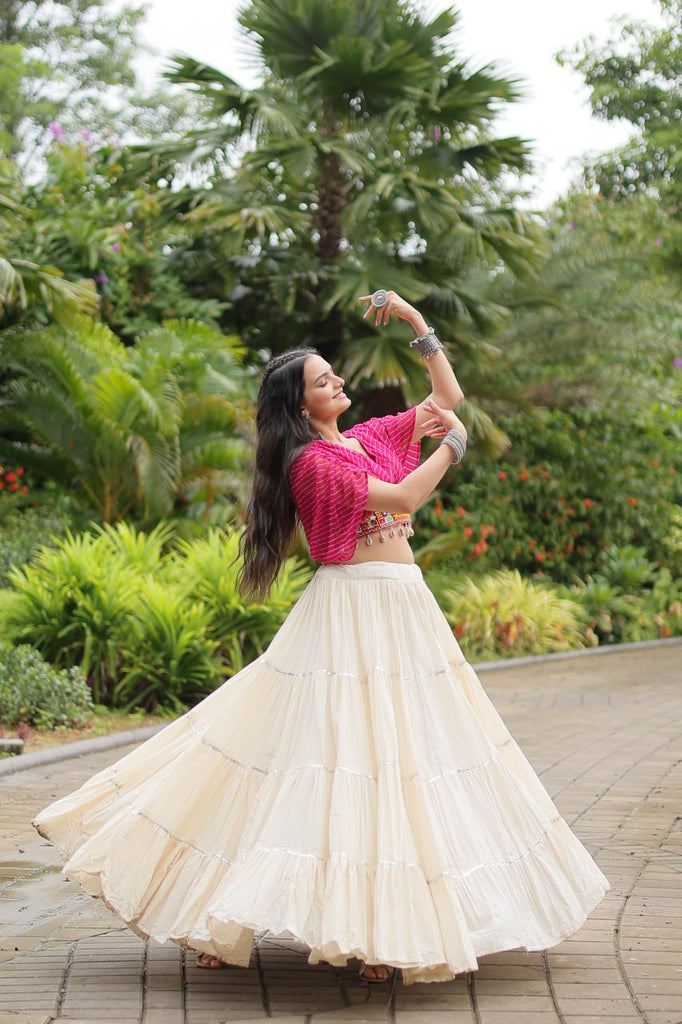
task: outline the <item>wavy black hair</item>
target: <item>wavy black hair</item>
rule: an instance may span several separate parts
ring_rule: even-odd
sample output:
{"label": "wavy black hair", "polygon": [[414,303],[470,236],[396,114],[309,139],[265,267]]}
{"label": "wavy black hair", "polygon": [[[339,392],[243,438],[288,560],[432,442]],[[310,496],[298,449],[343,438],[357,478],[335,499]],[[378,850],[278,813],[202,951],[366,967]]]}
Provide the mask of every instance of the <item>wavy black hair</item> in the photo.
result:
{"label": "wavy black hair", "polygon": [[241,567],[238,578],[239,591],[261,601],[266,597],[293,543],[297,525],[297,515],[289,480],[290,467],[302,451],[315,437],[308,418],[302,415],[304,392],[304,365],[309,356],[320,354],[313,348],[297,348],[285,352],[269,362],[264,370],[258,394],[256,419],[257,437],[252,491],[246,507],[246,525],[240,539]]}

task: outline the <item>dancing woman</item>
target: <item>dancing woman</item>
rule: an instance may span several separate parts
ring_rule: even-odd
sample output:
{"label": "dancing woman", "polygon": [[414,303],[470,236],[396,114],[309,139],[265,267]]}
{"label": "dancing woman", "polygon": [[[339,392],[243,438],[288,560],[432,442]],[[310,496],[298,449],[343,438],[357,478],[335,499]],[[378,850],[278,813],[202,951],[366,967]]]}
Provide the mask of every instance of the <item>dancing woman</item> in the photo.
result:
{"label": "dancing woman", "polygon": [[[200,950],[202,966],[247,965],[255,933],[293,936],[310,947],[309,961],[340,965],[357,957],[367,981],[384,981],[399,967],[405,982],[446,980],[476,968],[480,955],[513,948],[545,949],[578,930],[609,884],[562,818],[488,699],[413,561],[411,515],[466,450],[466,429],[452,410],[463,394],[438,339],[417,310],[392,291],[363,297],[379,325],[396,315],[411,325],[431,379],[431,393],[422,403],[398,415],[377,418],[340,432],[337,419],[350,405],[342,380],[312,348],[286,352],[266,366],[259,394],[254,485],[242,541],[242,588],[262,597],[268,590],[289,550],[299,519],[319,569],[266,652],[176,722],[39,815],[35,827],[61,851],[67,875],[101,898],[138,933]],[[441,439],[437,449],[419,465],[419,442],[424,435]]]}

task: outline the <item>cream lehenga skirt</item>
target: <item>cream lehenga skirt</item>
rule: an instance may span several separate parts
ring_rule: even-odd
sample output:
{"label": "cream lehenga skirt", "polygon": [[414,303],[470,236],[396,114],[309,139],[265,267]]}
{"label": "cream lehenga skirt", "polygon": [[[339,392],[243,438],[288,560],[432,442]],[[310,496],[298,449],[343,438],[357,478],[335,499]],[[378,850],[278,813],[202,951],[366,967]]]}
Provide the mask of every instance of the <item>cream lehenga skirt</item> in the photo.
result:
{"label": "cream lehenga skirt", "polygon": [[310,960],[344,964],[349,957],[401,967],[405,981],[441,981],[476,968],[480,955],[513,948],[545,949],[577,930],[608,889],[608,882],[562,818],[491,704],[415,565],[377,563],[321,567],[266,652],[187,714],[39,815],[34,824],[66,858],[65,873],[107,904],[139,934],[209,952],[231,963],[247,965],[255,933],[294,936],[311,948]]}

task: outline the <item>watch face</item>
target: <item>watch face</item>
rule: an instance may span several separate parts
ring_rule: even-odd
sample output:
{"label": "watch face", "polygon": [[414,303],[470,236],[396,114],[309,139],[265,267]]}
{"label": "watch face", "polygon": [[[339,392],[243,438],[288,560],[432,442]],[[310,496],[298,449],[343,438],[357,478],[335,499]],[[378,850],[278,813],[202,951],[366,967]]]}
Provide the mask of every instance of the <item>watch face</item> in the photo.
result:
{"label": "watch face", "polygon": [[388,295],[387,291],[383,289],[379,289],[374,292],[371,297],[372,304],[378,308],[383,307],[388,301]]}

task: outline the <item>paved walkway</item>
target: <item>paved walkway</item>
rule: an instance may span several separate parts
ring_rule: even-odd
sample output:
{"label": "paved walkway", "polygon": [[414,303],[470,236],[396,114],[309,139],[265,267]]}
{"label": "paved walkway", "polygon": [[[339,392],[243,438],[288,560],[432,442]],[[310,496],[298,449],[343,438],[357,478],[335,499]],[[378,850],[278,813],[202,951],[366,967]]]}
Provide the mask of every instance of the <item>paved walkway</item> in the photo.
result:
{"label": "paved walkway", "polygon": [[[443,985],[363,987],[354,971],[307,965],[304,949],[291,942],[263,940],[248,970],[198,970],[180,948],[142,942],[101,906],[60,875],[57,854],[28,826],[33,813],[124,753],[122,748],[19,772],[0,779],[0,1024],[46,1024],[55,1020],[93,1024],[213,1024],[277,1019],[278,1024],[344,1024],[383,1021],[402,1024],[682,1024],[682,643],[669,643],[481,671],[484,684],[563,813],[613,883],[611,892],[579,933],[546,953],[509,952],[483,958],[478,972]],[[188,792],[199,780],[187,779]]]}

